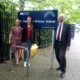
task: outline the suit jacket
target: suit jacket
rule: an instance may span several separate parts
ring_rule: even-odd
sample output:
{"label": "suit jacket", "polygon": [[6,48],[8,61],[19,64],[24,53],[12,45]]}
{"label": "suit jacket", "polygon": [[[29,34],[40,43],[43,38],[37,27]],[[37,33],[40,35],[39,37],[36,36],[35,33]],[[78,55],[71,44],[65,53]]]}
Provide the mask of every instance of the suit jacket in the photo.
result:
{"label": "suit jacket", "polygon": [[[71,40],[71,32],[70,28],[71,30],[70,24],[69,24],[65,22],[63,24],[62,34],[61,35],[60,47],[67,48],[65,47],[70,46]],[[57,32],[58,24],[57,25],[57,29],[56,27],[55,34],[54,33],[55,37],[54,40],[55,38],[55,43],[54,48],[57,44],[56,36]]]}
{"label": "suit jacket", "polygon": [[[27,24],[23,25],[23,31],[22,38],[22,42],[26,42],[28,37],[27,34],[27,25],[25,25]],[[31,30],[30,39],[33,44],[35,42],[35,38],[33,37],[35,37],[34,33],[35,35],[34,31],[35,33],[34,28],[34,26]]]}

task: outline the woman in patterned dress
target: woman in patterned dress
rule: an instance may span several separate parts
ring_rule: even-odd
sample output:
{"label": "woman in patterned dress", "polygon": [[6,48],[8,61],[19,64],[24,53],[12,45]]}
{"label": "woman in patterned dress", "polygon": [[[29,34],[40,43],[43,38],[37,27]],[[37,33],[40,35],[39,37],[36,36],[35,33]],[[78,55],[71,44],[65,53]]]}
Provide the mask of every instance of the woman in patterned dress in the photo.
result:
{"label": "woman in patterned dress", "polygon": [[16,65],[19,65],[19,59],[20,55],[19,52],[20,54],[20,49],[18,48],[12,47],[15,46],[21,46],[22,44],[21,39],[22,41],[22,33],[23,29],[20,25],[20,21],[18,20],[19,19],[15,20],[14,24],[10,31],[9,40],[10,46],[12,50],[13,54],[14,52],[16,63]]}

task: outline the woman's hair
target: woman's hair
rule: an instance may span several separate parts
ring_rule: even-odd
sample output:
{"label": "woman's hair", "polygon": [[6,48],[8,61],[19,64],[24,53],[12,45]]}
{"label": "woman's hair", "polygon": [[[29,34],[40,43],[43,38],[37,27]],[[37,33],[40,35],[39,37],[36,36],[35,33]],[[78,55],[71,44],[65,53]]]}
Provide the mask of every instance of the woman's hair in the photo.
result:
{"label": "woman's hair", "polygon": [[19,21],[19,27],[20,25],[20,21],[21,20],[18,19],[14,20],[13,25],[14,26],[15,26],[15,22],[18,21]]}
{"label": "woman's hair", "polygon": [[30,16],[28,16],[27,19],[30,18],[31,20],[31,25],[33,22],[32,21],[32,17]]}
{"label": "woman's hair", "polygon": [[32,17],[30,16],[26,17],[31,19],[31,22],[30,27],[32,30],[34,26],[33,25]]}

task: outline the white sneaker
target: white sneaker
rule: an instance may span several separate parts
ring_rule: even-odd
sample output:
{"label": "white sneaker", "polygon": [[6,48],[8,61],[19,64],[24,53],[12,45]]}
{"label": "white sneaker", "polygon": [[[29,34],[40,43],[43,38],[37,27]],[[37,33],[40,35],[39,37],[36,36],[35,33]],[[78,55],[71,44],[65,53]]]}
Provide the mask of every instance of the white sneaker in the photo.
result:
{"label": "white sneaker", "polygon": [[26,67],[27,62],[24,62],[24,67]]}
{"label": "white sneaker", "polygon": [[[27,63],[28,62],[24,62],[24,67],[26,67]],[[30,67],[30,62],[29,65]]]}

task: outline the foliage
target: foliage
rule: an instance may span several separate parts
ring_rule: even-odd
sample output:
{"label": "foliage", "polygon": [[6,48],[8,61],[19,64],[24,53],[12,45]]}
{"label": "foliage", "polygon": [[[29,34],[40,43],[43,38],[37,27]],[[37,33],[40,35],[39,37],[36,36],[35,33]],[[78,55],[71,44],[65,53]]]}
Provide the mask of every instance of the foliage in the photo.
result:
{"label": "foliage", "polygon": [[[0,16],[1,14],[0,20],[1,18],[2,29],[3,35],[2,33],[3,37],[3,42],[8,43],[9,36],[10,28],[12,27],[14,19],[17,18],[17,11],[15,9],[15,5],[17,4],[11,3],[10,5],[10,2],[6,2],[2,1],[4,2],[0,1],[0,14],[1,12]],[[10,1],[11,0],[9,0],[9,1]]]}
{"label": "foliage", "polygon": [[[50,10],[57,9],[59,13],[64,13],[66,17],[66,19],[65,17],[66,21],[72,24],[75,23],[80,23],[80,21],[79,16],[80,18],[79,12],[80,14],[80,8],[79,10],[80,6],[80,0],[65,0],[67,1],[63,0],[16,0],[18,1],[14,0],[0,0],[0,2],[3,1],[4,3],[4,4],[8,10],[9,12],[10,8],[10,7],[14,5],[16,9],[17,6],[21,12],[23,10],[28,10],[26,11],[31,10],[47,10],[45,9],[49,10],[48,9]],[[7,3],[9,4],[6,4]]]}
{"label": "foliage", "polygon": [[[80,14],[79,16],[80,11],[79,7],[80,9],[80,0],[65,0],[67,1],[63,0],[40,0],[42,1],[38,0],[40,1],[36,0],[26,0],[28,1],[25,0],[24,4],[24,8],[26,8],[22,10],[43,10],[48,9],[46,10],[50,9],[49,10],[57,9],[59,13],[64,13],[66,16],[66,21],[72,24],[75,23],[80,23],[80,18],[79,20]],[[22,0],[18,0],[20,1]],[[23,3],[22,2],[22,4],[23,4]],[[18,5],[19,5],[19,4],[18,3]],[[29,6],[26,6],[27,5]],[[32,5],[32,6],[31,7],[31,5]]]}

